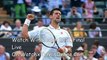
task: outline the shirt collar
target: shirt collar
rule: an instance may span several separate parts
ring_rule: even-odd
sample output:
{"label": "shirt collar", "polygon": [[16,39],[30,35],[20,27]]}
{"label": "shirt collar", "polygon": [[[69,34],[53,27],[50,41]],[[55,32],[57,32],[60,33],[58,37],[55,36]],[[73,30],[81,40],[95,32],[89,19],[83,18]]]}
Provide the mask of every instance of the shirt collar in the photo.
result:
{"label": "shirt collar", "polygon": [[[52,25],[47,26],[52,29],[55,29]],[[60,26],[56,29],[62,29],[60,27]]]}

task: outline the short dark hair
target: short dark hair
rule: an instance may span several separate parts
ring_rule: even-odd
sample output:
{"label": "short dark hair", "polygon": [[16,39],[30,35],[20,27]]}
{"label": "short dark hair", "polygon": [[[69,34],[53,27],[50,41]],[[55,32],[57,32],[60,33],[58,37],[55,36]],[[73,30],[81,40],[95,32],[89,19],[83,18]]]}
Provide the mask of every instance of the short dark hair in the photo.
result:
{"label": "short dark hair", "polygon": [[4,21],[3,24],[4,26],[6,23],[10,25],[10,23],[8,21]]}
{"label": "short dark hair", "polygon": [[99,44],[100,44],[98,40],[95,40],[94,42],[94,46],[95,44],[98,48]]}
{"label": "short dark hair", "polygon": [[91,29],[95,29],[97,27],[96,23],[91,23],[90,26]]}
{"label": "short dark hair", "polygon": [[57,10],[61,12],[62,11],[58,8],[55,8],[51,10],[49,15],[52,15],[55,10]]}
{"label": "short dark hair", "polygon": [[86,47],[84,46],[87,45],[87,43],[83,43],[81,46],[82,48]]}

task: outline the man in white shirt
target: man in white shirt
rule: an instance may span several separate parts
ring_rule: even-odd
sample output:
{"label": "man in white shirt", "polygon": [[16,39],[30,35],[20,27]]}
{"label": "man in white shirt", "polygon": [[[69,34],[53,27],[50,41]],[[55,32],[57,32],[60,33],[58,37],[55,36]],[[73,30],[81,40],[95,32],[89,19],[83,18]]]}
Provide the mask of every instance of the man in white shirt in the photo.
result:
{"label": "man in white shirt", "polygon": [[[42,45],[41,56],[39,60],[51,60],[49,59],[54,60],[61,60],[61,57],[63,57],[57,54],[61,53],[65,53],[63,52],[71,53],[71,49],[73,46],[72,40],[68,32],[67,31],[60,28],[59,23],[61,20],[61,13],[60,9],[56,8],[54,9],[50,12],[50,16],[51,22],[49,26],[48,27],[52,32],[55,36],[57,40],[57,42],[60,47],[61,48],[56,49],[45,47],[47,46]],[[27,17],[27,19],[26,19],[22,29],[22,34],[23,38],[34,38],[38,39],[38,34],[39,30],[33,30],[29,32],[28,31],[28,27],[32,19],[33,20],[34,19],[34,15],[30,14],[28,14]]]}

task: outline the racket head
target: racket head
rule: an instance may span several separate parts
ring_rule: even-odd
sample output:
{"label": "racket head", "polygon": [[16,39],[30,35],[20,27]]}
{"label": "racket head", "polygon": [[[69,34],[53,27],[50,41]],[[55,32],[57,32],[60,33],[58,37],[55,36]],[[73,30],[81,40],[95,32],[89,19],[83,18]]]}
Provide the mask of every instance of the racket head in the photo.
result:
{"label": "racket head", "polygon": [[53,48],[53,47],[55,44],[55,38],[52,32],[46,27],[42,29],[41,29],[39,33],[39,39],[43,45],[49,48]]}

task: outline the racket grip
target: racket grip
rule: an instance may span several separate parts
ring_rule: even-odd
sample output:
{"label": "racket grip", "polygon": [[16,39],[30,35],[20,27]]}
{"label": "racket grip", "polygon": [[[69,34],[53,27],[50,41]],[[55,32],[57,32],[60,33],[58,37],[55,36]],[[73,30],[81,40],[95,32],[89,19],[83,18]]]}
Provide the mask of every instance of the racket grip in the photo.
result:
{"label": "racket grip", "polygon": [[63,53],[63,56],[65,56],[67,60],[70,60],[70,57],[65,53]]}

